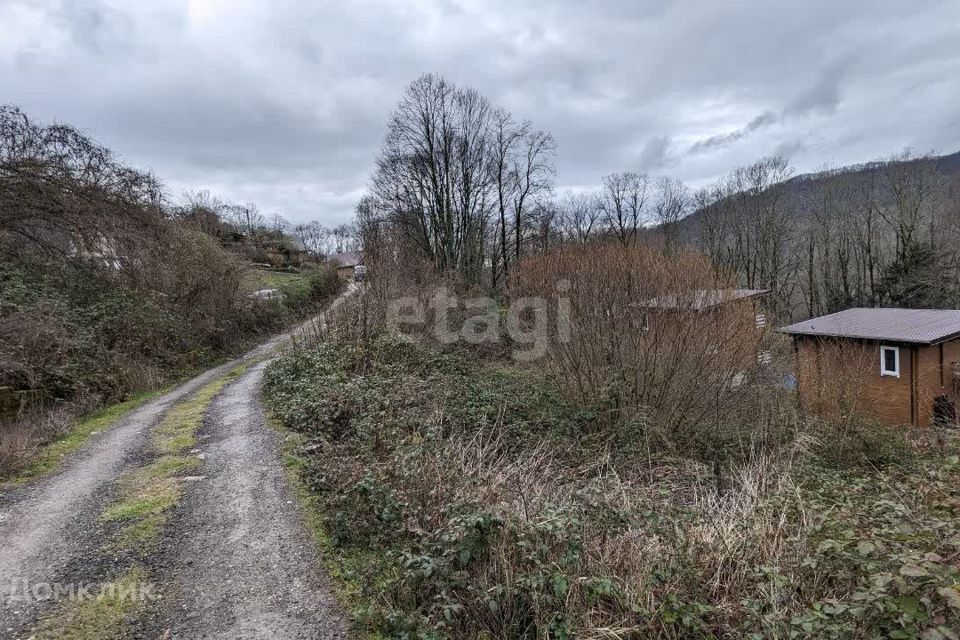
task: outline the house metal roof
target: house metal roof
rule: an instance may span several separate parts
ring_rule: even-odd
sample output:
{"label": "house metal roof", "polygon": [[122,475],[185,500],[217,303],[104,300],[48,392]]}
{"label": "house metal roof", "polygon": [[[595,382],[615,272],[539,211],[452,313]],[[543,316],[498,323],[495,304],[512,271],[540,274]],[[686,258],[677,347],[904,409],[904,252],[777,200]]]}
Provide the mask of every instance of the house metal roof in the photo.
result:
{"label": "house metal roof", "polygon": [[351,252],[344,252],[335,254],[331,257],[331,261],[338,263],[340,267],[354,267],[363,264],[363,259],[361,253]]}
{"label": "house metal roof", "polygon": [[920,344],[934,344],[960,336],[960,310],[932,310],[892,308],[854,308],[790,325],[779,329],[783,333],[794,335],[809,335]]}
{"label": "house metal roof", "polygon": [[638,303],[633,306],[651,309],[664,309],[673,310],[682,309],[699,311],[715,307],[719,305],[767,294],[770,290],[762,289],[721,289],[717,290],[695,290],[683,293],[662,296]]}

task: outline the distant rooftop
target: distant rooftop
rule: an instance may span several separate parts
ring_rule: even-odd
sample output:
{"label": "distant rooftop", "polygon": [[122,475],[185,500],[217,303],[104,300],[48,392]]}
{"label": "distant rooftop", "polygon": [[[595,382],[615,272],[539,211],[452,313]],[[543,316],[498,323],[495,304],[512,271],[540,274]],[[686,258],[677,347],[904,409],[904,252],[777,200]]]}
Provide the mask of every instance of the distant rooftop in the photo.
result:
{"label": "distant rooftop", "polygon": [[770,290],[760,289],[721,289],[717,290],[694,290],[687,292],[662,296],[638,303],[632,306],[654,309],[677,310],[682,309],[699,311],[711,308],[734,301],[743,300],[767,294]]}
{"label": "distant rooftop", "polygon": [[335,254],[331,257],[331,261],[336,262],[342,267],[354,267],[363,264],[362,254],[354,252],[344,252]]}
{"label": "distant rooftop", "polygon": [[785,334],[837,337],[868,340],[924,344],[933,344],[960,337],[960,310],[924,310],[893,308],[854,308],[783,327],[780,331]]}

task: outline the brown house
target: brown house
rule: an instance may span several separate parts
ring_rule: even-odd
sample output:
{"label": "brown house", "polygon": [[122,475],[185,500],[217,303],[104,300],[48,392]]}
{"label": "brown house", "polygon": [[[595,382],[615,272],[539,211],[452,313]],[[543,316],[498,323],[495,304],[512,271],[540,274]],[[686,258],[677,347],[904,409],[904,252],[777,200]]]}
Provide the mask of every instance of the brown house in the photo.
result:
{"label": "brown house", "polygon": [[356,268],[363,265],[363,259],[361,253],[351,252],[344,252],[333,255],[329,260],[336,264],[336,271],[341,280],[353,280],[355,276]]}
{"label": "brown house", "polygon": [[886,308],[856,308],[812,319],[782,328],[781,332],[792,336],[797,360],[798,390],[801,407],[806,411],[823,415],[854,413],[873,416],[885,424],[927,426],[936,420],[955,424],[960,354],[960,311]]}
{"label": "brown house", "polygon": [[757,365],[763,366],[771,364],[772,358],[767,339],[769,332],[767,315],[763,300],[770,290],[760,289],[709,289],[667,295],[631,305],[644,311],[639,320],[644,330],[653,329],[652,335],[655,340],[660,337],[656,330],[668,331],[672,328],[688,331],[694,329],[707,333],[717,341],[713,348],[726,352],[726,356],[717,359],[737,371],[734,380],[735,384],[742,382],[749,371]]}

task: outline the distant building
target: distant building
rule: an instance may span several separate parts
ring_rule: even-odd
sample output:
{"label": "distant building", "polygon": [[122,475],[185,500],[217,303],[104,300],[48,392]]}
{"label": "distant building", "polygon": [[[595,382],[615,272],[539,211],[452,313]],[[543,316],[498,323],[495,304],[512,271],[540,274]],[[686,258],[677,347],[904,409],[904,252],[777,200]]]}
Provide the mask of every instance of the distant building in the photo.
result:
{"label": "distant building", "polygon": [[[692,290],[680,293],[672,293],[630,305],[642,312],[637,319],[642,330],[651,332],[655,340],[663,331],[688,330],[692,327],[715,334],[717,342],[715,349],[729,355],[717,359],[737,372],[734,377],[735,384],[740,384],[747,379],[749,371],[762,371],[772,363],[772,355],[768,345],[769,327],[763,299],[770,291],[763,289],[730,289]],[[681,315],[694,314],[700,319],[692,323],[683,320]]]}
{"label": "distant building", "polygon": [[851,412],[872,416],[888,425],[928,426],[936,420],[945,423],[955,423],[960,355],[960,310],[921,310],[894,308],[855,308],[790,325],[779,330],[793,338],[796,356],[799,399],[803,410],[822,415]]}
{"label": "distant building", "polygon": [[635,306],[651,309],[674,311],[703,311],[731,304],[735,305],[746,304],[752,306],[761,298],[770,292],[769,290],[761,289],[711,289],[709,290],[694,290],[687,292],[662,296],[638,304]]}
{"label": "distant building", "polygon": [[356,268],[363,265],[363,259],[362,254],[355,252],[344,252],[333,255],[329,260],[336,264],[336,269],[338,277],[344,280],[354,280]]}

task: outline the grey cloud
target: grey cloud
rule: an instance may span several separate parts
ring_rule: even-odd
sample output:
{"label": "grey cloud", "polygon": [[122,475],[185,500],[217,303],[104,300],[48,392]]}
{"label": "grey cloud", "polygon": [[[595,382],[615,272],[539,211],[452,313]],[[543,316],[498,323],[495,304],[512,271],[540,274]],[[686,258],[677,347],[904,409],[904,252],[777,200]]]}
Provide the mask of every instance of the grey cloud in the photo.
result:
{"label": "grey cloud", "polygon": [[772,155],[782,157],[789,160],[807,150],[808,146],[803,140],[792,140],[779,143],[774,149]]}
{"label": "grey cloud", "polygon": [[671,140],[668,136],[657,136],[647,141],[643,148],[638,159],[638,168],[642,171],[649,171],[663,168],[667,164],[669,151]]}
{"label": "grey cloud", "polygon": [[337,3],[205,0],[122,3],[93,0],[0,0],[0,101],[18,104],[39,119],[79,125],[136,165],[152,167],[172,189],[209,188],[228,198],[257,201],[262,208],[295,219],[346,220],[368,180],[389,114],[407,83],[425,71],[439,72],[457,83],[474,86],[516,114],[553,133],[558,141],[558,186],[597,184],[602,175],[621,169],[665,172],[702,184],[773,149],[790,155],[799,170],[817,169],[826,161],[859,161],[894,151],[913,140],[951,152],[960,142],[954,106],[960,91],[960,78],[950,72],[960,54],[955,31],[960,5],[950,0],[775,3],[749,0],[732,5],[701,0],[609,0],[593,3],[535,0],[429,0],[411,4],[381,0],[343,0]]}
{"label": "grey cloud", "polygon": [[839,105],[842,97],[842,83],[845,66],[850,63],[845,61],[831,64],[821,73],[812,86],[793,99],[785,111],[785,115],[804,115],[816,112],[833,113]]}
{"label": "grey cloud", "polygon": [[698,141],[691,146],[689,153],[694,154],[710,150],[714,148],[727,146],[738,141],[751,133],[778,121],[780,117],[770,112],[766,112],[753,119],[740,129],[730,133],[712,136],[703,140]]}
{"label": "grey cloud", "polygon": [[[780,123],[792,117],[803,117],[813,114],[832,114],[841,102],[841,82],[845,66],[840,63],[830,64],[815,80],[814,83],[791,100],[784,110],[778,113],[767,111],[754,118],[743,127],[730,133],[712,136],[694,143],[688,153],[695,154],[734,144],[749,135],[768,126]],[[806,147],[801,143],[789,143],[792,153],[783,155],[790,155]]]}
{"label": "grey cloud", "polygon": [[123,21],[122,15],[101,4],[65,3],[50,13],[50,19],[67,33],[78,47],[97,52],[103,52],[109,49],[111,44],[119,44],[118,33],[122,31],[122,25],[116,24]]}

